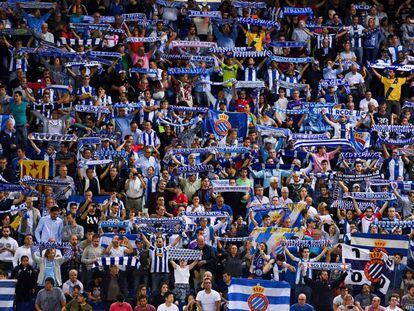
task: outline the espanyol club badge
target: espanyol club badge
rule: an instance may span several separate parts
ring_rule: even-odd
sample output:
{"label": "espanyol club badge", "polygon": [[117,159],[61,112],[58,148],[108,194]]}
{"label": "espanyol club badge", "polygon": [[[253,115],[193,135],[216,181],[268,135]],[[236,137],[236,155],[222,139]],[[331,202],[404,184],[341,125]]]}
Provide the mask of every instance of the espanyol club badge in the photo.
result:
{"label": "espanyol club badge", "polygon": [[364,273],[367,279],[373,283],[378,283],[381,279],[382,272],[384,267],[383,253],[386,253],[385,246],[385,242],[380,240],[379,241],[375,241],[375,248],[370,252],[370,256],[371,260],[366,264],[364,269]]}
{"label": "espanyol club badge", "polygon": [[217,134],[218,134],[222,136],[226,136],[228,132],[231,128],[232,126],[230,122],[228,121],[229,117],[225,114],[223,113],[218,116],[219,118],[214,124],[214,128]]}
{"label": "espanyol club badge", "polygon": [[263,287],[259,284],[257,284],[257,285],[253,287],[253,294],[249,296],[249,297],[247,301],[250,311],[266,311],[268,307],[269,303],[268,299],[267,298],[264,294],[264,287]]}

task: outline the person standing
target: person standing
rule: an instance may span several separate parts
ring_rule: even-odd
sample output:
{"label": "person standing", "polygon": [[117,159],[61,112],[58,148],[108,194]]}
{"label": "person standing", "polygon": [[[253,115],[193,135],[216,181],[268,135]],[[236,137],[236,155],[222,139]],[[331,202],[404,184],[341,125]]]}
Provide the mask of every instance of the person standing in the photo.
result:
{"label": "person standing", "polygon": [[34,295],[36,287],[36,273],[32,266],[29,263],[29,256],[24,255],[19,258],[20,264],[14,268],[11,277],[17,280],[16,287],[16,311],[33,310],[34,306]]}
{"label": "person standing", "polygon": [[15,122],[16,128],[16,133],[18,138],[21,143],[22,147],[25,147],[27,143],[27,125],[28,121],[26,111],[29,105],[29,102],[23,100],[23,96],[21,91],[14,91],[13,99],[10,103],[10,110],[16,123]]}
{"label": "person standing", "polygon": [[39,291],[36,298],[35,307],[35,311],[50,311],[65,310],[66,300],[62,290],[58,287],[54,287],[55,283],[53,278],[48,277],[45,281],[45,288]]}
{"label": "person standing", "polygon": [[221,299],[220,294],[216,291],[212,289],[212,280],[209,278],[205,278],[203,282],[204,290],[198,292],[196,298],[197,305],[198,305],[201,310],[206,311],[219,311],[220,309],[220,305]]}

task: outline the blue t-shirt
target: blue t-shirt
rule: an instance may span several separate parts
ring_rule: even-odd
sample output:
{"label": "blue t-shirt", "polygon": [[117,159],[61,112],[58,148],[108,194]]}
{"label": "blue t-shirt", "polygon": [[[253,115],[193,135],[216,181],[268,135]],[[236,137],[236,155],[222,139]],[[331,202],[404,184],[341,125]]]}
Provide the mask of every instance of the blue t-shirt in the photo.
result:
{"label": "blue t-shirt", "polygon": [[308,304],[303,305],[305,306],[300,306],[299,304],[295,304],[291,306],[290,311],[315,311],[314,307]]}

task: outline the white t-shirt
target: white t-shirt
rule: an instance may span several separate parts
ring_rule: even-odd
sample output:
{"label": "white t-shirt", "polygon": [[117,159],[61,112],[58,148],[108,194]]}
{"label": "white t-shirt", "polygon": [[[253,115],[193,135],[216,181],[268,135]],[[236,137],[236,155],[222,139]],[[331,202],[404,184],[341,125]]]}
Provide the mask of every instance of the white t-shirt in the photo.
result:
{"label": "white t-shirt", "polygon": [[365,98],[364,98],[360,101],[359,106],[359,110],[363,112],[368,112],[368,104],[371,103],[376,108],[374,109],[378,109],[379,104],[378,103],[374,98],[371,98],[369,101]]}
{"label": "white t-shirt", "polygon": [[158,305],[157,311],[179,311],[178,307],[174,304],[170,305],[172,306],[167,307],[165,303],[164,303],[159,306]]}
{"label": "white t-shirt", "polygon": [[[0,249],[7,248],[16,251],[18,247],[18,245],[17,241],[10,237],[7,238],[3,237],[1,238],[0,239]],[[11,262],[13,262],[14,256],[14,254],[7,250],[8,251],[5,251],[0,253],[0,261]]]}
{"label": "white t-shirt", "polygon": [[178,264],[174,270],[174,275],[175,283],[178,284],[189,284],[190,272],[189,267],[187,266],[183,268],[180,266]]}
{"label": "white t-shirt", "polygon": [[203,290],[199,292],[198,291],[196,298],[197,301],[200,301],[203,311],[216,311],[216,302],[221,300],[220,294],[217,291],[213,290],[208,294]]}
{"label": "white t-shirt", "polygon": [[[125,250],[127,250],[127,248],[123,246],[119,246],[117,249],[113,248],[111,248],[110,252],[109,257],[121,257],[125,256]],[[126,267],[124,266],[119,265],[119,270],[124,271],[126,270]]]}

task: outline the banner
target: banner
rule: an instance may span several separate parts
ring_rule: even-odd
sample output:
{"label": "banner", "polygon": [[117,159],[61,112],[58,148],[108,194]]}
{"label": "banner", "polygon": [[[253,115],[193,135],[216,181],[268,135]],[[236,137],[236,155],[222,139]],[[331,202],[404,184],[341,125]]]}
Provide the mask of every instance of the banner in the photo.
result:
{"label": "banner", "polygon": [[247,114],[243,113],[231,112],[221,112],[213,110],[210,110],[207,116],[203,122],[204,129],[204,133],[212,133],[217,136],[222,137],[227,135],[230,129],[237,129],[238,137],[247,137],[248,125],[248,118]]}
{"label": "banner", "polygon": [[351,264],[351,271],[345,279],[345,284],[361,286],[365,284],[369,285],[374,284],[379,292],[384,295],[387,293],[393,274],[394,266],[394,262],[388,258],[380,243],[371,251],[365,249],[347,245],[342,243],[342,259],[343,263]]}
{"label": "banner", "polygon": [[370,179],[378,179],[382,177],[382,175],[381,174],[377,172],[377,173],[356,174],[335,174],[334,176],[334,180],[339,181],[346,181],[361,182],[366,181]]}
{"label": "banner", "polygon": [[21,168],[21,179],[25,176],[29,176],[35,178],[44,179],[48,179],[49,169],[49,163],[48,161],[38,160],[21,160],[20,164]]}
{"label": "banner", "polygon": [[290,283],[284,282],[256,279],[232,278],[231,284],[228,290],[229,310],[234,311],[268,310],[289,311],[290,309]]}
{"label": "banner", "polygon": [[361,152],[365,150],[369,149],[370,145],[371,138],[371,134],[368,132],[359,132],[351,131],[351,135],[350,140],[354,146],[354,147],[357,152]]}
{"label": "banner", "polygon": [[360,233],[353,233],[351,236],[351,245],[356,247],[365,249],[370,250],[376,247],[380,246],[385,250],[388,255],[394,255],[397,253],[403,254],[403,263],[406,264],[407,263],[407,259],[410,241],[407,235],[386,234],[382,234]]}

